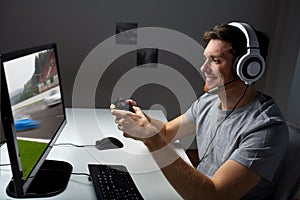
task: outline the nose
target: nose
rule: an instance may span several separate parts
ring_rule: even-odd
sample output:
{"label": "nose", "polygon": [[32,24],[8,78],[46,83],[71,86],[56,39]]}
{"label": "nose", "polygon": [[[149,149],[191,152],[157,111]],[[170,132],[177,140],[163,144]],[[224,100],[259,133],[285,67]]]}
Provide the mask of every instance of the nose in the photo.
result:
{"label": "nose", "polygon": [[206,59],[200,68],[200,71],[204,73],[204,72],[208,71],[210,67],[210,63],[208,59]]}

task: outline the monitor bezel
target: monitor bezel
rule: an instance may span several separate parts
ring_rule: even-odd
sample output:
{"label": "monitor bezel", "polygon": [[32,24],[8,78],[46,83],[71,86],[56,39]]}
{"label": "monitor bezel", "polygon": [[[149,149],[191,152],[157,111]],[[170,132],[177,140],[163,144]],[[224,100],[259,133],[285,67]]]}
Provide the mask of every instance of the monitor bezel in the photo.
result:
{"label": "monitor bezel", "polygon": [[[3,128],[2,124],[2,120],[0,116],[0,147],[4,144],[6,143],[6,141]],[[1,95],[2,97],[1,88],[1,80],[0,83],[0,114],[1,116],[1,97],[2,99]],[[0,72],[1,73],[1,69]],[[1,78],[1,75],[0,76]]]}
{"label": "monitor bezel", "polygon": [[[44,162],[52,147],[55,142],[59,136],[64,127],[66,123],[66,116],[64,102],[62,85],[61,78],[58,56],[57,45],[53,43],[32,47],[11,52],[5,53],[0,55],[1,65],[1,115],[4,132],[8,150],[11,166],[13,176],[12,180],[14,183],[14,191],[16,197],[22,197],[26,196],[27,191],[35,176],[38,171]],[[52,138],[45,150],[31,172],[27,177],[26,182],[24,179],[21,161],[19,153],[18,145],[17,141],[16,130],[14,126],[14,121],[13,117],[8,89],[4,67],[3,63],[10,60],[25,56],[48,49],[54,49],[58,75],[60,83],[59,86],[63,108],[63,119],[56,133]]]}
{"label": "monitor bezel", "polygon": [[[2,125],[2,121],[0,117],[0,148],[4,143],[5,145],[6,141],[3,128]],[[0,112],[1,114],[1,109]],[[1,102],[0,104],[1,106]]]}

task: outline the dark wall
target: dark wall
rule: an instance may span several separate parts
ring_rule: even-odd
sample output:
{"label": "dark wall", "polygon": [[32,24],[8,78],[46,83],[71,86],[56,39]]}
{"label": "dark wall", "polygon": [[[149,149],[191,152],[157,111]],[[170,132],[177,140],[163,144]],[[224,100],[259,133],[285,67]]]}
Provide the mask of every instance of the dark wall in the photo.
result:
{"label": "dark wall", "polygon": [[[280,0],[263,1],[259,0],[246,1],[232,0],[207,1],[193,0],[188,1],[176,0],[166,0],[162,1],[156,0],[149,1],[143,0],[132,0],[128,1],[120,0],[89,0],[85,1],[73,0],[58,1],[52,0],[45,1],[31,0],[23,1],[5,0],[0,2],[0,52],[4,52],[36,45],[54,42],[58,45],[59,56],[65,100],[67,107],[107,107],[113,98],[119,94],[126,95],[126,86],[130,87],[133,80],[123,81],[123,93],[114,94],[120,78],[125,78],[124,73],[130,73],[136,66],[137,49],[150,47],[144,44],[128,45],[119,45],[120,48],[134,48],[128,53],[121,55],[112,55],[117,58],[107,66],[102,65],[105,59],[104,54],[99,54],[95,69],[105,68],[98,81],[93,83],[87,74],[85,83],[80,86],[83,95],[73,94],[75,82],[81,67],[93,50],[115,34],[116,22],[136,22],[139,27],[153,27],[164,28],[180,32],[187,37],[200,43],[203,32],[216,24],[232,21],[245,21],[250,23],[258,29],[264,31],[272,38],[274,33],[277,18],[275,17],[280,5]],[[178,52],[173,52],[162,49],[159,53],[158,61],[161,65],[141,68],[145,73],[138,73],[140,79],[148,80],[133,91],[129,87],[127,96],[135,98],[142,107],[150,107],[157,104],[163,107],[168,114],[168,118],[172,118],[185,110],[195,97],[187,96],[185,102],[177,97],[187,95],[183,92],[193,93],[198,97],[202,92],[203,81],[197,69],[201,64],[202,52],[196,52],[191,49],[189,53],[199,56],[199,64],[191,63],[189,59],[178,56]],[[160,75],[168,82],[154,80],[151,84],[150,79]],[[84,95],[85,89],[96,88],[93,94]],[[180,90],[170,89],[169,84],[183,86]],[[179,41],[170,36],[168,44],[175,44]],[[160,74],[165,68],[167,74]],[[175,81],[173,74],[179,77]],[[185,85],[190,84],[188,89]],[[88,98],[93,98],[91,102]],[[181,105],[180,110],[177,105]]]}

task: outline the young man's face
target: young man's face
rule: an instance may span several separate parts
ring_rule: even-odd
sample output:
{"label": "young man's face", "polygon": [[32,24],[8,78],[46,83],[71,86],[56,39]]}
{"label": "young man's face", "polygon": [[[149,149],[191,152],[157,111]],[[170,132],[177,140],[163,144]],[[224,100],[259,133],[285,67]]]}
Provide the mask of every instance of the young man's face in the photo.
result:
{"label": "young man's face", "polygon": [[202,65],[200,69],[204,74],[206,78],[205,81],[206,87],[208,90],[213,89],[213,88],[222,86],[227,83],[237,78],[236,77],[233,73],[232,70],[233,56],[231,52],[230,54],[231,47],[231,43],[229,42],[224,41],[216,39],[211,39],[213,40],[210,40],[207,46],[204,51],[204,55],[206,59],[203,65]]}

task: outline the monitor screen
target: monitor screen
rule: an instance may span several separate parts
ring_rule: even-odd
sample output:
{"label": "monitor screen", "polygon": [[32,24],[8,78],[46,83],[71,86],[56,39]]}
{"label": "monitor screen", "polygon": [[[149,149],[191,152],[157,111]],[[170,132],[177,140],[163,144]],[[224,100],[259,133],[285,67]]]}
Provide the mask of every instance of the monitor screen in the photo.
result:
{"label": "monitor screen", "polygon": [[4,105],[5,97],[5,91],[1,97],[2,99],[1,110],[7,109],[6,116],[1,115],[6,136],[9,154],[11,161],[12,169],[15,181],[20,181],[18,185],[22,185],[22,189],[16,188],[16,190],[21,190],[21,193],[26,193],[27,190],[50,150],[51,144],[55,142],[66,121],[61,86],[56,46],[55,44],[50,44],[21,50],[1,55],[2,74],[1,79],[2,90],[5,86],[8,101]]}

